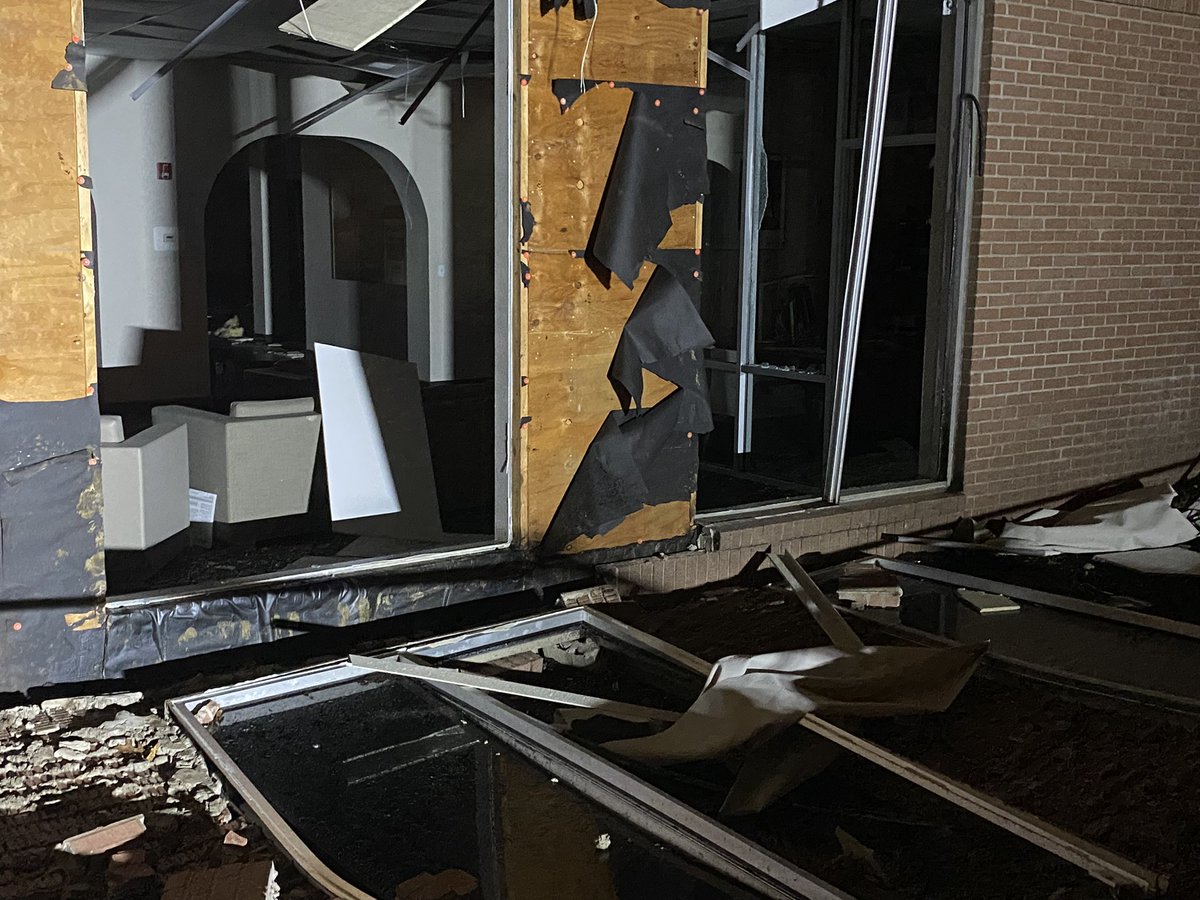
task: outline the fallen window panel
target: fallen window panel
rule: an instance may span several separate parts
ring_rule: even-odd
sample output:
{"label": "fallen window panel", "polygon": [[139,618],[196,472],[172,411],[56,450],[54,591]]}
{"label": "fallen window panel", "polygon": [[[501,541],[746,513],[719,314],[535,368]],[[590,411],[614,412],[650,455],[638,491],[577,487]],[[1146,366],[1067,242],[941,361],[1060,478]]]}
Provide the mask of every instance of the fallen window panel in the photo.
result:
{"label": "fallen window panel", "polygon": [[[172,702],[170,708],[280,844],[316,883],[338,896],[393,897],[397,886],[453,869],[477,879],[482,897],[549,898],[578,895],[574,883],[611,885],[601,895],[623,898],[692,897],[846,897],[712,823],[703,836],[672,814],[682,806],[637,782],[615,788],[559,756],[509,748],[494,721],[470,721],[421,686],[342,663]],[[223,708],[220,724],[211,734],[189,712],[213,700]],[[774,871],[755,869],[756,858]]]}

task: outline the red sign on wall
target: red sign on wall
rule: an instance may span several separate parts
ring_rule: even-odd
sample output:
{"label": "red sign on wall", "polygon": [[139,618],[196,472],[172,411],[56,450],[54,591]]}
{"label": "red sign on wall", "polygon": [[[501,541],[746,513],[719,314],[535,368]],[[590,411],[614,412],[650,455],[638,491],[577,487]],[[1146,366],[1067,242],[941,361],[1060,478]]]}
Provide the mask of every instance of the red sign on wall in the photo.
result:
{"label": "red sign on wall", "polygon": [[170,162],[157,162],[157,176],[158,180],[172,180],[173,170],[173,164]]}

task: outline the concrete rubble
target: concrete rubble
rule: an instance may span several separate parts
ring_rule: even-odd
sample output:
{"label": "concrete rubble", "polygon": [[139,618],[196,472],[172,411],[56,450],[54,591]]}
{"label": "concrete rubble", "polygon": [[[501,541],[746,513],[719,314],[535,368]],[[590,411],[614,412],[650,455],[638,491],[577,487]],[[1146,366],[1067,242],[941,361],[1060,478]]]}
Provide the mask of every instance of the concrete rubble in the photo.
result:
{"label": "concrete rubble", "polygon": [[154,712],[139,693],[67,698],[0,709],[0,899],[48,897],[113,898],[158,896],[158,880],[177,872],[251,860],[269,853],[261,837],[249,847],[223,841],[234,822],[220,782],[210,773],[198,750],[175,725]]}

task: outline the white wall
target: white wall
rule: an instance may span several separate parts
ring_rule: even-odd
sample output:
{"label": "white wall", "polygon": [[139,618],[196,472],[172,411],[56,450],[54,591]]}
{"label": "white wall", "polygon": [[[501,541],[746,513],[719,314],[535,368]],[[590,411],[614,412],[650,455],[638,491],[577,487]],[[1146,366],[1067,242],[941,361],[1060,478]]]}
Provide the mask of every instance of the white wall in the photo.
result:
{"label": "white wall", "polygon": [[[408,298],[408,359],[416,364],[422,380],[439,381],[454,378],[453,337],[453,309],[454,305],[451,154],[450,141],[451,89],[443,82],[433,89],[412,119],[404,127],[397,124],[409,104],[374,96],[367,96],[303,132],[307,135],[347,137],[391,152],[404,166],[422,200],[426,219],[423,227],[428,236],[428,261],[426,285],[422,286],[410,267]],[[345,90],[336,82],[324,78],[307,77],[291,80],[291,117],[298,118],[345,95]],[[414,238],[419,224],[409,220],[409,240]],[[310,307],[317,298],[309,297]]]}
{"label": "white wall", "polygon": [[[230,157],[256,140],[289,131],[293,122],[347,93],[338,81],[315,77],[288,78],[215,60],[187,61],[174,71],[176,158],[175,183],[178,196],[180,332],[152,332],[146,339],[141,365],[106,371],[102,400],[181,398],[208,393],[207,305],[204,250],[204,208],[214,180]],[[349,138],[396,156],[423,200],[428,232],[428,284],[423,297],[414,287],[411,269],[408,293],[408,358],[417,364],[422,379],[436,381],[455,377],[453,343],[452,191],[450,141],[451,88],[441,83],[430,92],[413,118],[404,127],[398,124],[409,103],[377,95],[366,96],[306,130],[303,134]],[[107,126],[126,136],[123,153],[129,154],[138,125],[132,109],[117,104]],[[142,105],[158,91],[170,96],[169,85],[158,84],[137,103]],[[103,284],[101,306],[103,312],[109,286]],[[100,148],[108,156],[117,150]]]}
{"label": "white wall", "polygon": [[181,328],[179,254],[171,238],[178,235],[175,181],[158,179],[157,164],[175,162],[174,98],[171,75],[135,103],[129,93],[158,67],[158,62],[102,58],[88,63],[91,69],[88,115],[90,161],[97,226],[97,258],[100,293],[100,364],[105,367],[134,365],[141,360],[144,329],[177,329]]}
{"label": "white wall", "polygon": [[[414,310],[421,320],[410,336],[408,325],[408,285],[335,278],[333,262],[332,193],[336,172],[360,173],[369,180],[363,182],[378,190],[392,190],[387,181],[398,183],[411,177],[383,152],[383,166],[367,151],[378,148],[342,139],[309,137],[300,144],[302,183],[305,315],[307,344],[311,348],[320,343],[408,361],[408,348],[414,336],[419,339],[428,334],[428,312],[424,302],[429,293],[427,225],[420,196],[401,197],[406,215],[407,259],[421,261],[413,265],[412,294],[420,299],[420,307]],[[414,362],[419,359],[428,369],[430,343],[427,339],[417,345]],[[363,166],[378,168],[378,173],[363,170]]]}

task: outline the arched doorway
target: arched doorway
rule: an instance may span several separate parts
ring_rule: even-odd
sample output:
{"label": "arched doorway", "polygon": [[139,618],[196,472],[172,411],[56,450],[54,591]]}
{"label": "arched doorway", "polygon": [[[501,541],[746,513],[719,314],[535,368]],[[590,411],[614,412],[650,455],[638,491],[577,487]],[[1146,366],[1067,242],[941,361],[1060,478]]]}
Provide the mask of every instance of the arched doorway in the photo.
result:
{"label": "arched doorway", "polygon": [[398,359],[409,359],[409,296],[424,297],[428,283],[428,237],[423,203],[408,171],[389,152],[351,138],[274,136],[255,141],[230,158],[215,180],[205,207],[205,258],[209,333],[222,330],[228,338],[260,337],[286,348],[304,350],[318,341]]}

